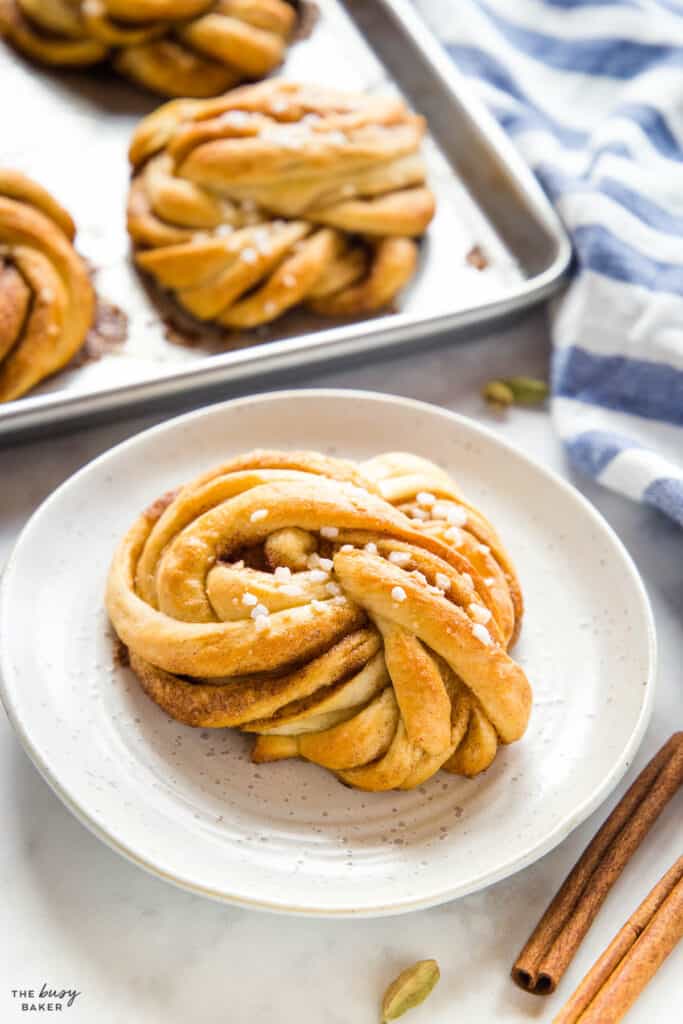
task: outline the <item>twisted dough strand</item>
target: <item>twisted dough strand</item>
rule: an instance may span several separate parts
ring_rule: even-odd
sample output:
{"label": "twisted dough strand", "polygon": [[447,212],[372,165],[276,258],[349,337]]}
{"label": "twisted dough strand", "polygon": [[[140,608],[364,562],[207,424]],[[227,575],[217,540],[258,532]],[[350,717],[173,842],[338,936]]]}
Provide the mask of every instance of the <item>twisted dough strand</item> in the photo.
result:
{"label": "twisted dough strand", "polygon": [[129,650],[131,665],[148,695],[180,722],[203,727],[236,727],[256,735],[252,759],[264,762],[297,755],[331,770],[349,785],[371,790],[415,787],[442,767],[470,776],[489,766],[500,743],[517,741],[526,730],[532,696],[524,673],[507,653],[522,614],[521,595],[514,570],[493,527],[480,512],[462,500],[449,477],[428,461],[404,454],[382,456],[359,465],[310,453],[258,452],[234,459],[156,503],[130,529],[114,557],[107,587],[107,609],[116,631]]}
{"label": "twisted dough strand", "polygon": [[297,17],[293,6],[284,0],[0,0],[0,30],[16,48],[35,61],[52,66],[85,67],[110,58],[118,72],[151,90],[165,96],[211,97],[248,79],[261,79],[281,63]]}
{"label": "twisted dough strand", "polygon": [[71,217],[44,189],[18,172],[0,169],[0,402],[9,401],[22,395],[41,380],[64,366],[82,345],[94,314],[94,295],[85,265],[72,246],[75,230]]}
{"label": "twisted dough strand", "polygon": [[424,233],[434,213],[434,197],[425,184],[425,169],[419,151],[425,123],[397,99],[370,97],[273,80],[206,101],[170,101],[144,120],[135,132],[129,152],[134,171],[128,207],[128,228],[136,248],[136,263],[195,317],[233,328],[253,327],[271,321],[301,303],[325,316],[363,315],[388,305],[414,274],[417,261],[416,237]]}

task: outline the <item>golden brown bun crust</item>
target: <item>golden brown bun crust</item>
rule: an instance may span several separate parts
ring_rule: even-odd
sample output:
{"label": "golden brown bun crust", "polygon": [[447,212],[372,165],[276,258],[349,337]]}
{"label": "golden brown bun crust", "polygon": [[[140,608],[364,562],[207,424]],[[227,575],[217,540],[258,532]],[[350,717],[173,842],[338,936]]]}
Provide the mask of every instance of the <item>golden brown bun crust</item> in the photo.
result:
{"label": "golden brown bun crust", "polygon": [[522,616],[521,591],[511,562],[489,520],[461,497],[454,482],[432,462],[398,452],[357,464],[312,453],[256,451],[229,461],[155,503],[132,526],[114,555],[107,587],[107,610],[118,636],[129,649],[131,666],[147,694],[175,719],[196,727],[238,727],[257,736],[253,757],[260,762],[298,756],[330,769],[348,784],[365,789],[413,788],[440,768],[471,776],[489,767],[500,743],[515,742],[524,734],[530,713],[531,691],[523,670],[507,653]]}

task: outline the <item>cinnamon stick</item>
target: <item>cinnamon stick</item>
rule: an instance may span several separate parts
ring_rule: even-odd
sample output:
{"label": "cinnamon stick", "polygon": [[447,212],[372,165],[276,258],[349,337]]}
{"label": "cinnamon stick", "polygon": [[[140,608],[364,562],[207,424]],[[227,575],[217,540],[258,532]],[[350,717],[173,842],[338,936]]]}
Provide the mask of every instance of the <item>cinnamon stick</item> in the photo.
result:
{"label": "cinnamon stick", "polygon": [[642,771],[604,823],[568,876],[519,955],[512,969],[512,979],[523,989],[533,994],[546,995],[554,991],[611,888],[661,812],[683,782],[683,731],[674,734]]}
{"label": "cinnamon stick", "polygon": [[618,933],[554,1020],[552,1024],[617,1024],[622,1018],[683,935],[683,858],[681,856],[650,893]]}

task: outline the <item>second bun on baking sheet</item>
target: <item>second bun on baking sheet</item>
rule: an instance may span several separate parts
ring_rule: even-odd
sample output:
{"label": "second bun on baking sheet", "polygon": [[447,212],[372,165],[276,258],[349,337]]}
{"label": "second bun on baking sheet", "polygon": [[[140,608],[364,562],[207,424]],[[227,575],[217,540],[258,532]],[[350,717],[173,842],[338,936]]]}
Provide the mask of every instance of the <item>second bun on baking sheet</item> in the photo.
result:
{"label": "second bun on baking sheet", "polygon": [[143,120],[135,133],[129,150],[133,173],[128,209],[128,229],[135,247],[136,264],[193,317],[229,328],[252,328],[272,321],[299,304],[325,316],[361,316],[389,306],[415,273],[418,262],[418,239],[425,231],[436,208],[420,150],[425,128],[424,119],[410,111],[400,98],[361,94],[274,79],[206,101],[173,100]]}

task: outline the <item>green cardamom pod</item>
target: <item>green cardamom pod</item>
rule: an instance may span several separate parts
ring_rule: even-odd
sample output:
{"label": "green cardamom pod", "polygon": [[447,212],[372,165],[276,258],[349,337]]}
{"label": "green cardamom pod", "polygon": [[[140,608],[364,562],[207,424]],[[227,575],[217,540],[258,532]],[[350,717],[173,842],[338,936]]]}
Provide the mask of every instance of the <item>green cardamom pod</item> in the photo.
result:
{"label": "green cardamom pod", "polygon": [[386,991],[382,1003],[382,1022],[389,1022],[397,1019],[410,1009],[422,1003],[428,996],[440,978],[440,969],[435,959],[421,960],[404,970],[389,987]]}
{"label": "green cardamom pod", "polygon": [[482,391],[482,396],[487,403],[498,408],[506,408],[514,403],[515,398],[512,390],[503,380],[492,380],[486,384]]}
{"label": "green cardamom pod", "polygon": [[541,380],[522,376],[507,378],[504,382],[512,393],[515,402],[523,404],[539,404],[545,401],[549,394],[549,388],[547,383]]}

